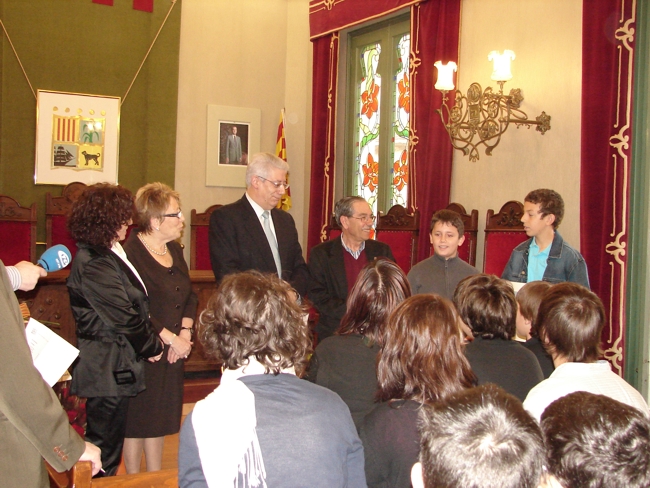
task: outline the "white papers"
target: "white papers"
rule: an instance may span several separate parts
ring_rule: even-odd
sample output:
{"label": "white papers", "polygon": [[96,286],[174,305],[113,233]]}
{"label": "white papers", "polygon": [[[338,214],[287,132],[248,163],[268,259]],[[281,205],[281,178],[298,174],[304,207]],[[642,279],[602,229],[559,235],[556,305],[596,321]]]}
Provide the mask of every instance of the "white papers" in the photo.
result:
{"label": "white papers", "polygon": [[68,368],[79,354],[79,350],[70,344],[43,324],[31,318],[30,319],[25,330],[28,344],[30,348],[34,365],[48,384],[52,386],[61,378]]}
{"label": "white papers", "polygon": [[526,283],[515,282],[509,281],[509,283],[513,288],[516,295],[518,292]]}

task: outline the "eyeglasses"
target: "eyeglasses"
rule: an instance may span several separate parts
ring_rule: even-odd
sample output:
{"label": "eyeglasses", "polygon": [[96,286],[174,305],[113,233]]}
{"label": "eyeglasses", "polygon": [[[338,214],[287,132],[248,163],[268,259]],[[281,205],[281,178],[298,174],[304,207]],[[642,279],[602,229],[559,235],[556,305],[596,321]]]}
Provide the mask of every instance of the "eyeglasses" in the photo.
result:
{"label": "eyeglasses", "polygon": [[290,185],[290,184],[286,182],[274,181],[269,180],[261,176],[257,175],[255,175],[259,178],[272,184],[277,190],[278,188],[279,190],[280,186],[283,186],[285,190],[289,189]]}
{"label": "eyeglasses", "polygon": [[365,222],[374,223],[376,219],[376,216],[372,215],[361,215],[363,216],[356,217],[352,216],[348,216],[348,218],[358,219],[359,220],[363,222]]}
{"label": "eyeglasses", "polygon": [[162,217],[171,217],[182,218],[183,216],[182,210],[180,210],[176,213],[172,214],[163,214]]}

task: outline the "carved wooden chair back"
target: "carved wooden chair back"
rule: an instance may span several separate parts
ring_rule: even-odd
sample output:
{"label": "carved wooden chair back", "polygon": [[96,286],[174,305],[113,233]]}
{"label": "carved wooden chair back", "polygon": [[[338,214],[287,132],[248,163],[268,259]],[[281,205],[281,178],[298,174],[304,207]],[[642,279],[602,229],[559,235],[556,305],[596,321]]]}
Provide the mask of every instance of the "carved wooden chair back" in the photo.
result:
{"label": "carved wooden chair back", "polygon": [[88,186],[81,182],[74,182],[64,186],[61,197],[53,197],[49,191],[46,195],[46,245],[48,248],[56,244],[64,244],[70,251],[73,258],[76,253],[77,249],[75,240],[70,235],[67,228],[67,217],[73,204]]}
{"label": "carved wooden chair back", "polygon": [[191,209],[191,217],[190,222],[191,232],[190,255],[190,269],[195,270],[212,270],[209,248],[209,226],[211,213],[223,205],[216,204],[209,207],[202,213],[197,213],[195,209]]}
{"label": "carved wooden chair back", "polygon": [[331,240],[341,235],[342,231],[341,227],[339,225],[336,220],[336,217],[334,213],[330,217],[330,221],[326,229],[327,240]]}
{"label": "carved wooden chair back", "polygon": [[411,214],[401,205],[393,205],[386,214],[380,211],[377,221],[376,228],[376,239],[389,245],[398,265],[401,267],[404,273],[408,273],[417,260],[418,239],[419,233],[419,211],[417,210]]}
{"label": "carved wooden chair back", "polygon": [[483,269],[484,273],[494,274],[500,277],[504,269],[514,248],[528,238],[524,230],[524,226],[520,219],[523,215],[523,204],[518,201],[508,201],[501,208],[496,215],[492,209],[487,211],[485,234],[484,257]]}
{"label": "carved wooden chair back", "polygon": [[23,207],[14,199],[8,196],[0,195],[0,241],[2,244],[0,247],[0,258],[7,265],[13,265],[20,261],[25,261],[36,262],[36,236],[37,214],[36,204],[34,203],[29,207]]}

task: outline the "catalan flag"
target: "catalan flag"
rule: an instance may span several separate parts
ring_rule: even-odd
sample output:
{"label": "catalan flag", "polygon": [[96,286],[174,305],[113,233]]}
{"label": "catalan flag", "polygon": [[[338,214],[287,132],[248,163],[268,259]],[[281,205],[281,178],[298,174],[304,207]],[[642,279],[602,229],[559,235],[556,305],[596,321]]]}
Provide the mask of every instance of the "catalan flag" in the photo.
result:
{"label": "catalan flag", "polygon": [[[280,119],[277,136],[276,150],[275,152],[276,156],[287,162],[286,149],[285,127],[284,122],[284,109],[281,109]],[[286,192],[278,204],[278,208],[287,211],[291,208],[291,200],[290,189],[287,189]],[[289,175],[287,175],[287,183],[289,183]]]}

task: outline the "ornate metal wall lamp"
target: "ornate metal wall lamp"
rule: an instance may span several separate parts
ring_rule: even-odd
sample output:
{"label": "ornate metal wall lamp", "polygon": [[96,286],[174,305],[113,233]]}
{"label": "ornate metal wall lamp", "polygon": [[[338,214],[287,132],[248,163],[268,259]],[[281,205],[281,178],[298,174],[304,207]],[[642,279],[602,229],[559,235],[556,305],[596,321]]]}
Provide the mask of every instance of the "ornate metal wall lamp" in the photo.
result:
{"label": "ornate metal wall lamp", "polygon": [[447,93],[454,90],[453,73],[457,68],[456,63],[450,62],[445,65],[439,60],[434,65],[438,71],[438,77],[435,88],[441,91],[443,95],[441,108],[437,110],[450,137],[453,147],[462,151],[465,155],[469,155],[470,161],[475,161],[479,159],[478,146],[485,145],[485,155],[491,155],[492,151],[499,143],[502,135],[512,123],[518,127],[536,125],[536,130],[543,134],[550,129],[550,116],[543,112],[534,120],[529,120],[527,114],[519,108],[524,97],[520,89],[511,89],[508,95],[503,95],[503,84],[512,78],[510,63],[515,57],[514,51],[506,50],[501,54],[492,50],[487,59],[493,62],[494,69],[490,78],[500,84],[498,93],[488,86],[484,91],[479,83],[472,83],[467,91],[467,95],[463,95],[459,90],[455,90],[455,104],[449,107]]}

